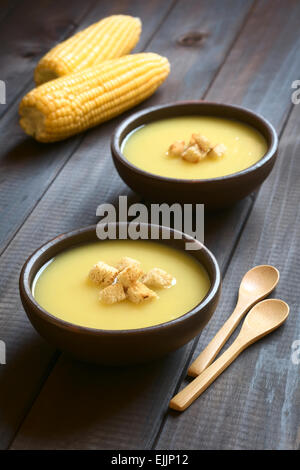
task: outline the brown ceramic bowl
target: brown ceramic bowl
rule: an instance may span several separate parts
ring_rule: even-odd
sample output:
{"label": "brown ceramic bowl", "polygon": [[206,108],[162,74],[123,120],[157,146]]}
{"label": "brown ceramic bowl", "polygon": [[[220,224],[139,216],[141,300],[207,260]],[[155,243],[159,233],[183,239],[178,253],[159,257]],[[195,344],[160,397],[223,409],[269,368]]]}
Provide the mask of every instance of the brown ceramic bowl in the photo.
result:
{"label": "brown ceramic bowl", "polygon": [[[259,187],[271,171],[276,159],[278,143],[277,135],[273,126],[261,116],[245,108],[236,106],[210,102],[194,101],[188,101],[153,107],[135,113],[120,123],[112,137],[111,150],[115,166],[121,177],[128,186],[147,200],[158,202],[203,203],[207,209],[217,209],[228,206],[243,198]],[[268,147],[267,153],[255,164],[248,168],[236,173],[220,177],[208,179],[184,179],[164,177],[147,172],[130,163],[121,152],[122,143],[129,133],[140,126],[161,119],[186,115],[208,115],[241,121],[251,126],[257,130],[265,137]]]}
{"label": "brown ceramic bowl", "polygon": [[[24,265],[20,275],[20,294],[23,306],[31,323],[41,336],[58,348],[81,360],[109,365],[123,365],[148,361],[170,352],[182,346],[199,334],[211,317],[217,306],[221,287],[220,271],[217,262],[209,250],[198,242],[199,250],[189,251],[190,255],[203,264],[209,275],[211,283],[210,290],[203,300],[189,312],[182,312],[182,316],[172,321],[150,327],[131,330],[106,330],[84,327],[61,320],[45,310],[38,304],[32,293],[32,285],[35,277],[40,268],[48,261],[61,252],[75,245],[82,243],[94,242],[105,243],[96,237],[96,226],[91,226],[61,235],[48,242],[31,255]],[[166,244],[184,251],[185,242],[189,239],[185,235],[180,239],[174,239],[172,230],[170,240],[161,240],[163,227],[159,227],[161,239],[156,242]]]}

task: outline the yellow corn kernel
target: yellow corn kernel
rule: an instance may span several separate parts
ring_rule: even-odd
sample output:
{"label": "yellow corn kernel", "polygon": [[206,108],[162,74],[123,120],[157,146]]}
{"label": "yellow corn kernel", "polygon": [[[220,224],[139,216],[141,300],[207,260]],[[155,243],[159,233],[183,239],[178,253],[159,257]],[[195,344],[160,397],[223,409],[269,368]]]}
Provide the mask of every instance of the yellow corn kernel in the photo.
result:
{"label": "yellow corn kernel", "polygon": [[62,140],[112,118],[131,108],[152,95],[168,76],[170,67],[167,59],[154,53],[140,53],[126,56],[108,61],[96,66],[48,82],[30,91],[21,101],[19,111],[21,118],[19,123],[27,134],[42,142],[52,142]]}
{"label": "yellow corn kernel", "polygon": [[97,65],[105,61],[125,55],[131,52],[137,43],[139,39],[141,31],[141,22],[139,18],[135,18],[127,15],[113,15],[98,22],[79,32],[56,46],[47,53],[39,62],[35,70],[34,77],[37,86],[38,85],[73,72],[77,72],[82,70],[91,66]]}

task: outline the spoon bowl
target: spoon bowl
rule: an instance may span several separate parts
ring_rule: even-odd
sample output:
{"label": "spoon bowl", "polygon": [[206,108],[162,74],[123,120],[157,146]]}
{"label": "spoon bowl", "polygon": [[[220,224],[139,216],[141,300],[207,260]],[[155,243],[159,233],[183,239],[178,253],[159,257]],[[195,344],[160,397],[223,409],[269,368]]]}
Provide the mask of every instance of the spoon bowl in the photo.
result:
{"label": "spoon bowl", "polygon": [[268,265],[260,265],[254,267],[247,272],[244,276],[241,282],[239,290],[239,296],[246,298],[250,301],[253,297],[256,302],[265,298],[268,294],[274,290],[279,281],[280,275],[278,270],[274,266]]}
{"label": "spoon bowl", "polygon": [[252,332],[252,339],[256,340],[263,336],[264,336],[276,329],[285,321],[289,313],[289,306],[283,301],[279,299],[268,299],[263,301],[262,301],[255,305],[248,314],[241,330],[240,335],[245,334],[250,340]]}

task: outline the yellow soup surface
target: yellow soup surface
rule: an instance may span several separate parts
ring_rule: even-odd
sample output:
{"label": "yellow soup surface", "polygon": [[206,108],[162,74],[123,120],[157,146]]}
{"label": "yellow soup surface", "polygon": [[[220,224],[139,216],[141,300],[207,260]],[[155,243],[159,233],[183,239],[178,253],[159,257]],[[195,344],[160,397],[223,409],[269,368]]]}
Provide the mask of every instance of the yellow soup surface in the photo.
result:
{"label": "yellow soup surface", "polygon": [[[145,171],[165,177],[191,179],[208,179],[235,173],[245,169],[251,166],[261,159],[267,150],[267,144],[265,138],[255,129],[242,122],[210,116],[184,116],[160,120],[144,125],[131,132],[126,138],[122,146],[122,151],[124,155],[131,163]],[[166,156],[169,146],[177,140],[183,140],[188,143],[193,133],[204,135],[214,145],[222,143],[227,147],[224,155],[218,159],[208,157],[197,163],[190,163],[179,157]]]}
{"label": "yellow soup surface", "polygon": [[[43,308],[56,317],[75,324],[92,328],[113,330],[118,329],[133,329],[151,326],[169,321],[185,314],[199,303],[206,295],[210,287],[210,280],[204,267],[188,254],[157,242],[142,240],[110,240],[79,245],[60,254],[44,266],[37,275],[33,285],[33,293],[36,300]],[[155,290],[160,298],[139,304],[134,304],[127,300],[111,305],[107,305],[99,301],[99,288],[86,278],[92,266],[100,260],[114,266],[124,255],[141,261],[143,270],[147,271],[154,267],[158,267],[173,275],[176,279],[176,284],[170,288]]]}

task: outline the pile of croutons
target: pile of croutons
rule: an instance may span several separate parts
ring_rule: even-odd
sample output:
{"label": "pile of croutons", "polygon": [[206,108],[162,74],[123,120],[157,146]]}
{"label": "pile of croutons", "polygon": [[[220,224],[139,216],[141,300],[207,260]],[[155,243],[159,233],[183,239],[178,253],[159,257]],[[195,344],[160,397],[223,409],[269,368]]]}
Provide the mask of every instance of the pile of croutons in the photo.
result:
{"label": "pile of croutons", "polygon": [[97,262],[92,268],[89,273],[89,279],[100,288],[99,299],[104,303],[109,304],[113,304],[127,299],[136,304],[159,298],[157,294],[153,289],[159,289],[171,287],[175,283],[175,279],[165,271],[159,268],[153,268],[145,274],[142,269],[140,262],[129,257],[123,257],[115,267],[108,264],[102,261]]}
{"label": "pile of croutons", "polygon": [[202,160],[207,157],[214,158],[221,158],[224,154],[226,150],[225,145],[221,143],[216,145],[211,144],[211,142],[203,135],[194,133],[191,137],[189,144],[185,145],[185,141],[176,141],[172,144],[170,146],[168,150],[167,155],[174,157],[180,157],[185,160],[192,163],[196,163]]}

